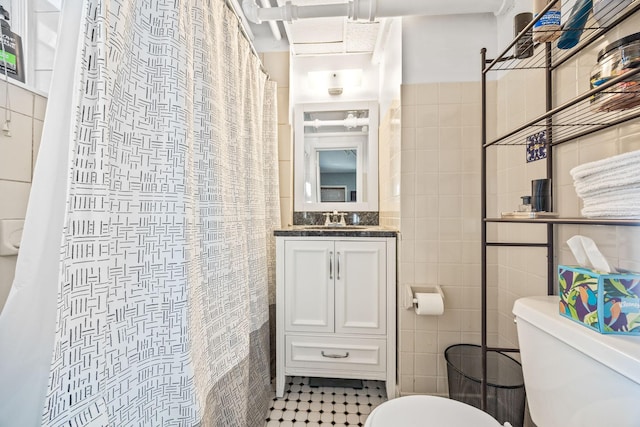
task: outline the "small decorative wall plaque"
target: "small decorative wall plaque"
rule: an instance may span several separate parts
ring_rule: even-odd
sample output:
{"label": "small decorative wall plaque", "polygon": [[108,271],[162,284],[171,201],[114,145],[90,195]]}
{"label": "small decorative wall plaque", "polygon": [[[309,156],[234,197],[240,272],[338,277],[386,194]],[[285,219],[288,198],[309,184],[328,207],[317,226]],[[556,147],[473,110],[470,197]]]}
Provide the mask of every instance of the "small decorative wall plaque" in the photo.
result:
{"label": "small decorative wall plaque", "polygon": [[547,158],[546,131],[543,130],[535,134],[531,135],[526,138],[526,161],[531,162]]}

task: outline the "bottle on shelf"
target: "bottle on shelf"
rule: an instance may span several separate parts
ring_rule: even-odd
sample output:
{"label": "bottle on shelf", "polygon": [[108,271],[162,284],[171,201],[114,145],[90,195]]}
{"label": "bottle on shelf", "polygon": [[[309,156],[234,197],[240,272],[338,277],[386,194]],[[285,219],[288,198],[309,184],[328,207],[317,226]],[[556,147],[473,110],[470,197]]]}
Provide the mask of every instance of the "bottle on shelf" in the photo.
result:
{"label": "bottle on shelf", "polygon": [[519,206],[517,212],[530,212],[532,211],[531,200],[531,196],[527,195],[528,196],[521,196],[522,202]]}
{"label": "bottle on shelf", "polygon": [[3,6],[0,6],[0,35],[2,38],[2,43],[0,47],[0,75],[7,77],[11,77],[24,83],[25,79],[23,64],[23,58],[21,37],[11,31],[10,22],[10,16]]}
{"label": "bottle on shelf", "polygon": [[[523,59],[533,56],[534,50],[534,46],[532,38],[532,31],[530,28],[521,38],[516,41],[515,50],[515,57],[518,59]],[[532,13],[528,12],[524,12],[516,15],[514,18],[514,37],[518,36],[521,31],[532,21],[533,17]]]}
{"label": "bottle on shelf", "polygon": [[592,9],[592,0],[580,0],[575,3],[568,19],[564,26],[564,30],[557,43],[557,47],[561,49],[570,49],[576,46],[579,41]]}
{"label": "bottle on shelf", "polygon": [[[533,41],[542,43],[555,41],[561,35],[561,0],[557,0],[553,6],[534,24],[533,31]],[[534,20],[548,4],[554,0],[534,0]]]}

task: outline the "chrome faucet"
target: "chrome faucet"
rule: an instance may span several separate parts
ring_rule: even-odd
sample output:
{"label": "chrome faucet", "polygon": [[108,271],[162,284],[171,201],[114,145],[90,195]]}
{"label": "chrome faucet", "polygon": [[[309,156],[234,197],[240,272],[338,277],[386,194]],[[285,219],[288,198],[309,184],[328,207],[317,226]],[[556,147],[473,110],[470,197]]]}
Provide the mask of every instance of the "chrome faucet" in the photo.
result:
{"label": "chrome faucet", "polygon": [[333,212],[329,212],[323,213],[325,219],[324,226],[346,226],[345,215],[347,214],[343,212],[337,212],[335,209]]}

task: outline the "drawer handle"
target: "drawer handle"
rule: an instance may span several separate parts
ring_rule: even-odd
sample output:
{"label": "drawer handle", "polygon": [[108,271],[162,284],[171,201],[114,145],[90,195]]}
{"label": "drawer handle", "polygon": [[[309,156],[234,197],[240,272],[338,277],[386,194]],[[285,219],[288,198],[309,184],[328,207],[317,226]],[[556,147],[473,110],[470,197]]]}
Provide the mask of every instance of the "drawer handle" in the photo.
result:
{"label": "drawer handle", "polygon": [[347,353],[343,355],[339,354],[325,354],[325,352],[321,350],[321,354],[323,357],[336,359],[347,358],[349,357],[349,352],[345,352]]}

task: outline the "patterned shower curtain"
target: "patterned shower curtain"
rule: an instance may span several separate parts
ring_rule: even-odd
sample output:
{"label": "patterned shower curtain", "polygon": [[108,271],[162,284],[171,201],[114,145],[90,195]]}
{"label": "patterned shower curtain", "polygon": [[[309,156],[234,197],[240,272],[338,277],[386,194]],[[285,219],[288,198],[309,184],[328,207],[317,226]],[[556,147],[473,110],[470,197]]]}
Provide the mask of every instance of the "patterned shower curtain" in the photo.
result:
{"label": "patterned shower curtain", "polygon": [[66,207],[61,242],[55,334],[41,424],[51,426],[260,426],[264,423],[270,391],[269,354],[269,304],[274,284],[274,258],[273,229],[279,225],[275,84],[267,79],[249,45],[239,31],[237,18],[221,0],[85,0],[80,32],[80,81],[74,118],[74,137],[70,145],[68,171]]}

